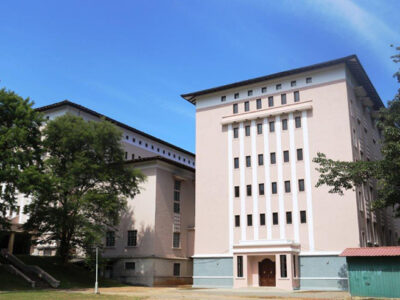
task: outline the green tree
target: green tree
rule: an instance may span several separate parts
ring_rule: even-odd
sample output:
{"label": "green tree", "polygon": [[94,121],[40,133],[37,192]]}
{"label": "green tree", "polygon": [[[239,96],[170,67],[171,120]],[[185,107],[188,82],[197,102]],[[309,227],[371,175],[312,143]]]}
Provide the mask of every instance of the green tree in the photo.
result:
{"label": "green tree", "polygon": [[31,186],[37,177],[41,162],[41,151],[40,144],[41,136],[40,127],[43,121],[40,113],[36,112],[32,107],[33,103],[28,98],[24,99],[13,92],[2,88],[0,91],[0,228],[7,229],[10,225],[9,220],[6,216],[8,212],[16,210],[16,198],[19,192],[29,194]]}
{"label": "green tree", "polygon": [[[393,207],[397,216],[400,217],[400,88],[393,100],[388,102],[388,107],[380,110],[377,126],[381,132],[382,138],[382,159],[377,161],[357,161],[353,162],[341,161],[337,161],[327,158],[325,154],[319,152],[313,161],[319,164],[317,170],[321,173],[316,186],[326,185],[332,188],[328,191],[331,193],[343,194],[343,190],[353,189],[358,186],[371,180],[377,184],[377,200],[373,202],[372,207],[373,209],[388,207]],[[396,63],[400,62],[400,47],[396,47],[398,53],[391,58]],[[400,84],[400,68],[394,75]]]}
{"label": "green tree", "polygon": [[122,132],[114,125],[104,120],[98,122],[94,121],[85,121],[80,117],[67,114],[48,122],[43,131],[43,146],[45,153],[42,184],[37,187],[31,204],[26,207],[26,213],[30,213],[30,218],[24,226],[26,230],[37,232],[36,243],[47,243],[51,241],[56,241],[58,245],[58,253],[66,262],[75,249],[89,249],[94,245],[100,243],[107,229],[115,227],[119,222],[119,218],[126,206],[126,198],[135,196],[139,191],[139,183],[145,179],[138,170],[128,167],[124,160],[124,151],[121,144]]}

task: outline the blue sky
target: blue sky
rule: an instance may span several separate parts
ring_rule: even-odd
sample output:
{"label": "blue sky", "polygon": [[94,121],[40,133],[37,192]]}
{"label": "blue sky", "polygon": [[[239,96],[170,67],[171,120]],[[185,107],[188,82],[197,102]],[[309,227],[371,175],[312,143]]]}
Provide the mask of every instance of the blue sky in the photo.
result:
{"label": "blue sky", "polygon": [[398,85],[392,77],[397,67],[388,58],[394,53],[389,44],[400,45],[400,0],[355,1],[347,0],[295,1],[203,0],[147,1],[73,1],[14,1],[3,0],[0,4],[0,86],[13,90],[24,97],[30,97],[38,107],[65,99],[81,104],[188,150],[195,151],[195,111],[193,106],[180,98],[180,94],[316,63],[352,54],[357,54],[384,102],[393,98]]}

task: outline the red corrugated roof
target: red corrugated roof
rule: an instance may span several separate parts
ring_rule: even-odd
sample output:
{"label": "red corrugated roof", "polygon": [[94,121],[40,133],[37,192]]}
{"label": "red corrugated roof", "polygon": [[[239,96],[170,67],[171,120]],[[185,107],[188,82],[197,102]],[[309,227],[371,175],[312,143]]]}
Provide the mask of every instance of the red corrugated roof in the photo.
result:
{"label": "red corrugated roof", "polygon": [[398,246],[391,246],[389,247],[375,247],[353,248],[348,248],[343,251],[340,255],[340,256],[351,257],[355,257],[360,256],[358,257],[371,256],[400,256],[400,247]]}

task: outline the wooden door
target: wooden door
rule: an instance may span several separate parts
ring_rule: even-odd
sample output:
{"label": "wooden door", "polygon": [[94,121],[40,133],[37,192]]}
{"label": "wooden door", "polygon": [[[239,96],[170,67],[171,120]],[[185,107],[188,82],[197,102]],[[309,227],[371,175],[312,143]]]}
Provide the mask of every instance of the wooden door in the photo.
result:
{"label": "wooden door", "polygon": [[263,261],[259,262],[259,286],[274,286],[276,285],[275,272],[275,262],[274,262],[269,259],[264,259]]}

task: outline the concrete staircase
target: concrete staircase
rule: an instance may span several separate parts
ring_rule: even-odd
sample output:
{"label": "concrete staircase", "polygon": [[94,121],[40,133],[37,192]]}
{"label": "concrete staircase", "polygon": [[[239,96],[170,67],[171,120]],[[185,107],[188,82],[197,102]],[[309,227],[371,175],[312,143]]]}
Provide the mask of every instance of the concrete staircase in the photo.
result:
{"label": "concrete staircase", "polygon": [[0,249],[0,256],[8,263],[7,267],[8,271],[17,275],[21,277],[32,285],[32,287],[51,287],[56,288],[60,285],[60,281],[59,281],[54,278],[49,274],[39,267],[34,265],[28,265],[23,262],[14,255],[9,253],[7,249]]}

